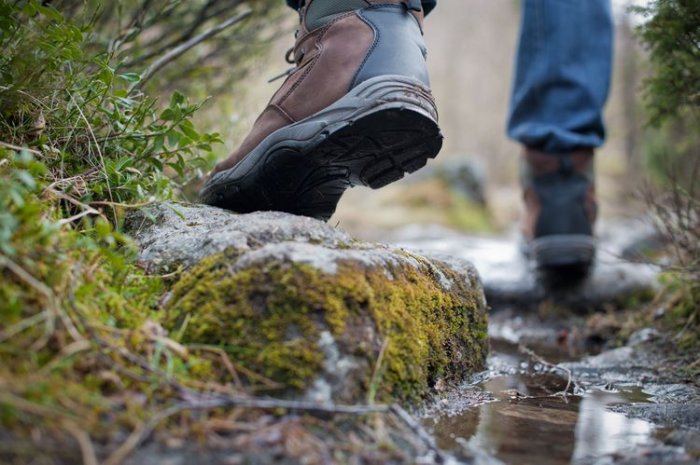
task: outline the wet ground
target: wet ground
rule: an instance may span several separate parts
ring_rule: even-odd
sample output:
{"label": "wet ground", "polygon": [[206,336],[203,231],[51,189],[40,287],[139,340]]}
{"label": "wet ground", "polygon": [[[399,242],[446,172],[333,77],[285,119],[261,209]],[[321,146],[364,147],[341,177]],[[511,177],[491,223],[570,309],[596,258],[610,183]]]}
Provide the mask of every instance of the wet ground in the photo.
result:
{"label": "wet ground", "polygon": [[524,256],[518,231],[502,236],[468,236],[440,226],[424,225],[408,226],[394,233],[391,241],[401,246],[445,260],[464,259],[474,264],[482,279],[487,299],[491,307],[515,306],[519,311],[532,310],[545,301],[555,299],[559,305],[574,310],[588,309],[624,300],[634,295],[655,292],[659,267],[645,262],[640,252],[654,246],[658,238],[652,225],[643,220],[630,220],[604,224],[600,229],[596,262],[588,279],[551,286],[546,283]]}
{"label": "wet ground", "polygon": [[[670,361],[674,346],[668,335],[644,327],[625,339],[623,346],[609,334],[589,326],[591,315],[610,315],[623,309],[638,309],[644,298],[657,293],[659,267],[638,261],[638,252],[654,241],[653,231],[643,224],[617,224],[602,230],[597,262],[589,277],[566,286],[545,284],[523,256],[514,237],[470,237],[438,227],[418,226],[403,229],[388,241],[445,261],[466,259],[474,263],[481,276],[490,307],[489,328],[491,348],[487,369],[460,386],[443,387],[434,400],[416,415],[425,430],[390,416],[375,422],[373,430],[355,416],[317,424],[314,416],[290,414],[281,419],[268,415],[243,434],[231,437],[215,436],[222,446],[208,449],[205,456],[187,440],[172,447],[153,442],[130,458],[129,464],[175,464],[364,463],[373,464],[402,463],[492,465],[700,465],[700,379],[690,379]],[[384,442],[389,437],[397,439],[395,443]],[[341,458],[330,458],[341,451]]]}
{"label": "wet ground", "polygon": [[619,388],[610,383],[601,385],[584,385],[569,377],[565,370],[534,361],[526,354],[519,351],[517,345],[498,339],[494,339],[489,371],[482,374],[459,393],[437,403],[425,414],[424,425],[435,435],[438,446],[466,460],[474,459],[477,464],[515,464],[552,465],[567,464],[644,463],[645,458],[656,457],[650,463],[700,463],[691,457],[692,451],[666,444],[663,439],[669,432],[667,428],[642,419],[633,418],[614,410],[619,407],[650,403],[652,395],[634,382]]}
{"label": "wet ground", "polygon": [[[642,328],[624,340],[624,345],[589,325],[591,315],[613,314],[624,308],[638,309],[640,296],[658,292],[658,267],[632,260],[653,238],[639,225],[621,225],[602,232],[599,257],[590,277],[572,286],[553,288],[543,285],[520,252],[514,237],[469,237],[437,227],[413,226],[402,231],[388,241],[447,261],[465,259],[472,261],[479,270],[491,309],[489,319],[491,350],[486,370],[475,375],[461,386],[438,387],[438,395],[421,411],[415,413],[423,428],[393,411],[368,423],[363,415],[314,415],[296,411],[269,413],[249,410],[233,411],[227,420],[208,422],[206,434],[198,438],[174,436],[168,431],[157,433],[130,456],[124,465],[186,465],[204,462],[211,465],[300,463],[312,465],[329,463],[491,465],[700,465],[700,379],[691,379],[671,361],[675,347],[669,336],[651,328]],[[66,452],[66,461],[37,463],[81,463],[78,449],[64,451],[57,446],[55,455]]]}
{"label": "wet ground", "polygon": [[572,286],[555,288],[543,284],[519,250],[513,238],[487,238],[469,237],[435,228],[409,228],[399,233],[397,241],[408,248],[434,254],[444,258],[459,257],[471,260],[480,272],[492,311],[489,330],[492,348],[487,370],[457,390],[447,393],[422,413],[423,425],[435,436],[437,445],[467,463],[528,465],[591,464],[700,464],[700,380],[684,378],[683,373],[668,368],[668,341],[653,329],[643,329],[632,335],[624,347],[610,348],[610,341],[586,333],[586,312],[612,311],[612,304],[656,291],[658,268],[630,260],[652,237],[648,229],[635,225],[613,225],[603,232],[596,266],[588,278]]}
{"label": "wet ground", "polygon": [[[622,368],[618,374],[618,382],[586,382],[579,377],[575,365],[555,362],[577,362],[580,357],[562,354],[561,348],[551,347],[534,356],[527,349],[499,338],[493,338],[488,371],[479,375],[461,390],[439,401],[425,412],[423,418],[424,425],[436,438],[438,446],[464,460],[480,464],[542,465],[635,463],[684,464],[699,463],[693,444],[700,436],[697,429],[700,425],[671,426],[630,415],[632,408],[659,405],[653,394],[662,388],[682,390],[680,386],[641,383],[632,377],[626,379]],[[692,398],[691,405],[697,408],[700,397],[698,390],[690,385],[683,389]],[[673,434],[686,435],[685,441],[673,441]]]}

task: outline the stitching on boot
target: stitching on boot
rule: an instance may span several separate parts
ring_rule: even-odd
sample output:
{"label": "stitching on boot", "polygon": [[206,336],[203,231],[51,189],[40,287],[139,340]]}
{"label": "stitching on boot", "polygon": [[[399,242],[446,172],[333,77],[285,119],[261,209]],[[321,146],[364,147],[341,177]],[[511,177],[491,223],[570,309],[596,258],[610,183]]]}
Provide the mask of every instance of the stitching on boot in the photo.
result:
{"label": "stitching on boot", "polygon": [[[283,104],[286,100],[301,84],[315,67],[324,51],[324,47],[322,41],[329,29],[338,22],[355,14],[354,10],[336,18],[332,21],[318,30],[319,37],[318,37],[316,45],[319,49],[318,53],[314,58],[307,66],[307,68],[303,74],[298,80],[280,100],[279,105]],[[298,43],[300,44],[317,31],[312,31]]]}
{"label": "stitching on boot", "polygon": [[[357,14],[360,19],[371,28],[374,33],[374,40],[371,46],[365,56],[360,66],[354,75],[350,85],[349,91],[354,88],[357,84],[357,80],[359,76],[364,69],[370,57],[376,48],[379,42],[381,35],[379,31],[375,26],[369,19],[364,16],[362,11],[358,11]],[[374,8],[374,6],[367,8]]]}
{"label": "stitching on boot", "polygon": [[[406,5],[403,2],[399,4],[378,4],[372,5],[362,10],[358,10],[357,13],[361,20],[371,27],[375,34],[375,39],[373,43],[360,66],[354,76],[349,90],[358,85],[357,80],[381,40],[381,34],[379,30],[370,19],[363,15],[364,12],[370,10],[389,9],[400,10],[408,14],[416,22],[422,34],[422,28],[417,18],[412,14],[408,12]],[[424,52],[424,59],[426,55]]]}

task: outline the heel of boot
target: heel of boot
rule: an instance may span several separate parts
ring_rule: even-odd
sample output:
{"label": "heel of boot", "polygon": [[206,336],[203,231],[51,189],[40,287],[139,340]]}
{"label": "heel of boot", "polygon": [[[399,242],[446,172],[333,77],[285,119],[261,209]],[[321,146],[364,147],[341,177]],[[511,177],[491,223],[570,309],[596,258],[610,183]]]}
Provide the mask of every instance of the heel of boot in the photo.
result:
{"label": "heel of boot", "polygon": [[418,20],[404,5],[377,5],[359,11],[358,15],[374,31],[375,39],[371,49],[362,65],[355,76],[353,87],[375,77],[390,75],[410,76],[422,82],[426,86],[430,86],[426,61],[427,49]]}
{"label": "heel of boot", "polygon": [[424,114],[437,124],[438,118],[437,108],[430,89],[419,80],[399,75],[386,75],[373,78],[359,85],[350,92],[344,99],[359,99],[365,102],[361,107],[368,108],[381,106],[389,106]]}
{"label": "heel of boot", "polygon": [[364,137],[368,144],[359,144],[354,152],[345,154],[343,158],[359,161],[354,163],[350,180],[353,185],[363,185],[378,189],[402,178],[407,173],[412,173],[424,166],[428,160],[436,157],[441,148],[443,138],[437,122],[438,118],[436,106],[430,90],[420,81],[403,76],[389,75],[372,78],[351,91],[345,99],[353,101],[359,110],[351,119],[351,124],[330,137],[335,140],[357,140]]}
{"label": "heel of boot", "polygon": [[557,268],[577,266],[584,267],[589,267],[594,260],[596,247],[595,240],[592,236],[584,235],[553,235],[539,238],[532,241],[529,247],[531,255],[539,268]]}

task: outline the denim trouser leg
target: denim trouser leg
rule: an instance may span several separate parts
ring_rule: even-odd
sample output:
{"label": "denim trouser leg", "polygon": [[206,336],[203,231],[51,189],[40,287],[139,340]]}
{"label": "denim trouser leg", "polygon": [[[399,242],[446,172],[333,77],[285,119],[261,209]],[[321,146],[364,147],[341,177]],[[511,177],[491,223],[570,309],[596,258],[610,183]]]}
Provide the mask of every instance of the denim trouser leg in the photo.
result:
{"label": "denim trouser leg", "polygon": [[[437,0],[422,0],[423,8],[426,15],[436,6]],[[298,9],[300,4],[303,3],[303,0],[286,0],[288,5],[294,9]]]}
{"label": "denim trouser leg", "polygon": [[549,153],[563,153],[578,148],[593,148],[604,144],[605,134],[602,112],[609,91],[613,49],[613,28],[610,0],[522,0],[523,12],[521,31],[508,125],[508,135],[525,145]]}

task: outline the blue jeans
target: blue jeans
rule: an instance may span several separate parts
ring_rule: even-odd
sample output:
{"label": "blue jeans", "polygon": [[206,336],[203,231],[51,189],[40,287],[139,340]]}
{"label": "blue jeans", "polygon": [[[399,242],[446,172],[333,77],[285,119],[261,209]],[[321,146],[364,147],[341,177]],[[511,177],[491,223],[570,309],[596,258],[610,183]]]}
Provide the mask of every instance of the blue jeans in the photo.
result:
{"label": "blue jeans", "polygon": [[[600,147],[606,139],[602,113],[608,95],[612,66],[613,44],[613,25],[610,0],[521,0],[523,10],[518,51],[507,128],[508,136],[529,147],[550,153],[564,153],[575,149]],[[421,0],[427,13],[435,6],[436,0]],[[301,0],[286,0],[291,7],[298,7]]]}
{"label": "blue jeans", "polygon": [[563,153],[580,148],[596,148],[606,140],[602,112],[609,90],[612,67],[613,43],[613,25],[610,0],[522,0],[523,14],[507,129],[509,136],[527,146],[549,153]]}

